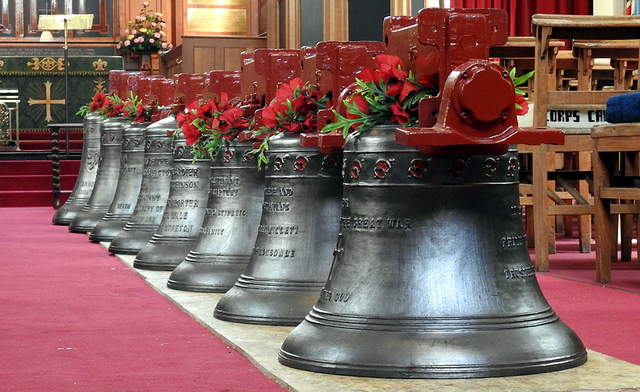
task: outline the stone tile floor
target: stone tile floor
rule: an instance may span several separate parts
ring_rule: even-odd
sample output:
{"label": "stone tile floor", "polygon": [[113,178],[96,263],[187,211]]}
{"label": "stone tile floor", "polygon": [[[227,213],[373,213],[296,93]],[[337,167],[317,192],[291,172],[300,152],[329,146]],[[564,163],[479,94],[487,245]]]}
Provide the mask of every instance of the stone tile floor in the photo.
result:
{"label": "stone tile floor", "polygon": [[[640,367],[590,350],[587,363],[577,368],[556,372],[525,376],[477,379],[429,380],[407,380],[353,377],[322,374],[293,369],[282,365],[278,362],[277,355],[281,343],[294,327],[282,327],[247,325],[222,321],[213,318],[213,311],[222,294],[197,293],[167,289],[166,284],[170,272],[133,269],[151,286],[233,348],[251,360],[253,364],[269,377],[290,391],[311,392],[324,391],[357,392],[400,391],[439,391],[443,392],[466,391],[543,391],[547,392],[564,391],[640,391]],[[132,269],[134,256],[119,255],[120,260]],[[103,243],[107,248],[109,243]]]}

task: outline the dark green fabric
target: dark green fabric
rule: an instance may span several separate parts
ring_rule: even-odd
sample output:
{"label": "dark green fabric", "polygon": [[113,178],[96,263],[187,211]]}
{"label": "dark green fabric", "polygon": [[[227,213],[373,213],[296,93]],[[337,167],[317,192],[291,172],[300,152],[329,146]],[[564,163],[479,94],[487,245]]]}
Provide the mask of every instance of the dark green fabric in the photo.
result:
{"label": "dark green fabric", "polygon": [[[18,89],[20,98],[20,130],[46,130],[47,122],[60,123],[65,123],[65,91],[64,56],[44,57],[28,57],[0,56],[0,89]],[[80,107],[90,102],[96,92],[108,92],[108,74],[110,70],[122,70],[124,65],[123,57],[117,56],[69,56],[69,122],[81,122],[83,118],[74,115]],[[50,121],[47,121],[47,106],[50,107]],[[49,105],[44,102],[47,98],[47,88],[49,92]]]}

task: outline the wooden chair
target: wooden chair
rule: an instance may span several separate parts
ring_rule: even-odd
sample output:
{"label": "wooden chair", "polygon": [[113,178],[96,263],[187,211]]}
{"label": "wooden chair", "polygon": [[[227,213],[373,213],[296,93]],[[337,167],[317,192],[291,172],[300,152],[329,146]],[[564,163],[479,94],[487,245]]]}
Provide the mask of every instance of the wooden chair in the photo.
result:
{"label": "wooden chair", "polygon": [[[594,192],[596,239],[596,282],[601,283],[609,283],[611,279],[611,262],[616,260],[617,256],[618,232],[617,215],[637,216],[640,211],[640,182],[637,154],[640,150],[640,124],[618,124],[614,125],[602,125],[594,127],[591,134],[594,144],[593,166],[594,170]],[[624,238],[622,244],[626,243]]]}
{"label": "wooden chair", "polygon": [[[603,104],[610,96],[628,92],[624,90],[610,91],[558,91],[548,89],[550,73],[554,68],[554,49],[548,44],[552,39],[615,40],[640,39],[640,16],[610,17],[566,15],[545,15],[537,14],[532,17],[532,31],[535,37],[535,65],[536,73],[533,83],[533,99],[535,110],[533,120],[533,126],[545,126],[547,122],[547,110],[549,106]],[[535,268],[540,271],[548,271],[549,244],[553,245],[551,230],[555,220],[551,215],[562,212],[562,215],[582,215],[595,213],[594,207],[579,204],[563,206],[549,206],[549,191],[547,179],[552,168],[550,164],[549,153],[555,150],[549,146],[542,145],[533,149],[532,197],[534,210],[535,244]],[[584,135],[577,137],[568,134],[564,148],[590,148]]]}

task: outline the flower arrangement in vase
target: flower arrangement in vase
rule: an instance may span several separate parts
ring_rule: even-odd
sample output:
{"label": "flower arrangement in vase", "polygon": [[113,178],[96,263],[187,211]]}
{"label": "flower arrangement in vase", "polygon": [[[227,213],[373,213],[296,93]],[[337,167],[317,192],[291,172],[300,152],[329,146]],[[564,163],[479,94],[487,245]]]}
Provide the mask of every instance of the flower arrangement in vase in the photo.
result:
{"label": "flower arrangement in vase", "polygon": [[162,14],[149,9],[149,2],[143,2],[141,12],[134,19],[128,23],[128,27],[124,32],[124,38],[115,46],[119,50],[121,49],[136,54],[147,54],[156,53],[161,50],[170,50],[173,46],[166,42],[166,34],[162,29],[166,27],[166,23],[162,19]]}

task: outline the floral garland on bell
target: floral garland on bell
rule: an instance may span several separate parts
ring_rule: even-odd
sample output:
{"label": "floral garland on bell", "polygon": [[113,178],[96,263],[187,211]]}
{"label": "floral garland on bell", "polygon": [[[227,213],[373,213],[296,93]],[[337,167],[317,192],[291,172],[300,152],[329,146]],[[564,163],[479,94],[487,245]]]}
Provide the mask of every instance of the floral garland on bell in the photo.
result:
{"label": "floral garland on bell", "polygon": [[381,54],[375,56],[376,69],[367,68],[359,72],[356,78],[356,86],[352,94],[344,99],[343,103],[347,109],[344,117],[334,109],[336,121],[323,127],[322,132],[341,130],[345,138],[349,133],[355,130],[362,131],[379,124],[396,123],[403,126],[415,126],[418,122],[418,103],[423,98],[438,94],[438,74],[424,74],[418,77],[401,69],[402,61],[396,56]]}
{"label": "floral garland on bell", "polygon": [[[178,113],[177,118],[179,129],[185,137],[187,145],[192,146],[192,151],[195,159],[207,157],[215,158],[221,146],[223,140],[229,141],[235,139],[241,131],[249,129],[252,125],[254,119],[245,117],[242,109],[238,106],[237,101],[231,101],[227,93],[222,91],[219,99],[212,99],[201,105],[196,101],[186,106],[184,111]],[[175,138],[180,133],[174,133]]]}
{"label": "floral garland on bell", "polygon": [[89,113],[96,112],[99,114],[102,119],[122,115],[125,103],[117,94],[111,94],[107,95],[103,93],[96,93],[91,102],[80,107],[76,115],[83,116]]}
{"label": "floral garland on bell", "polygon": [[143,105],[142,100],[136,95],[131,92],[129,98],[124,102],[122,111],[124,117],[128,119],[129,121],[139,123],[150,122],[153,115],[157,113],[158,104],[147,105]]}
{"label": "floral garland on bell", "polygon": [[[401,70],[402,62],[398,57],[384,54],[378,54],[375,59],[376,63],[376,69],[365,69],[358,73],[356,80],[356,88],[343,102],[347,109],[344,117],[335,110],[336,122],[327,125],[322,129],[323,133],[342,129],[343,137],[354,131],[362,132],[376,125],[383,124],[396,123],[404,127],[418,126],[418,110],[419,102],[422,98],[438,95],[438,74],[424,74],[419,77]],[[534,70],[514,80],[517,69],[513,68],[510,73],[515,89],[516,99],[515,103],[517,115],[525,115],[528,111],[528,103],[525,97],[525,92],[517,88],[533,76]]]}
{"label": "floral garland on bell", "polygon": [[309,132],[317,128],[317,112],[331,105],[329,98],[320,93],[317,86],[309,83],[305,83],[299,78],[295,78],[277,88],[275,98],[262,110],[262,119],[263,125],[252,135],[256,138],[262,139],[260,146],[253,152],[258,154],[258,165],[267,164],[268,161],[264,153],[269,149],[269,139],[282,132]]}

